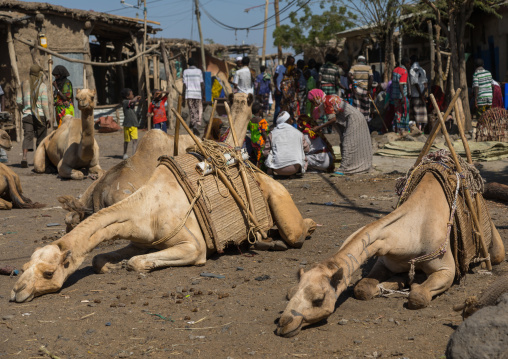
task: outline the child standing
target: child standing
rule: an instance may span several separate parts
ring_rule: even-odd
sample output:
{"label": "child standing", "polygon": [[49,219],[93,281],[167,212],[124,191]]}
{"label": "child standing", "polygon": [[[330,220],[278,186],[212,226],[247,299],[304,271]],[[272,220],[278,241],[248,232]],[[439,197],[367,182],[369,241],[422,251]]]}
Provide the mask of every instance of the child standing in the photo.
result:
{"label": "child standing", "polygon": [[132,90],[128,88],[124,88],[121,92],[121,95],[123,99],[122,104],[124,115],[124,120],[123,124],[124,130],[124,147],[123,158],[124,160],[128,158],[127,151],[128,145],[132,140],[132,154],[134,154],[136,150],[137,146],[138,133],[137,128],[139,124],[136,114],[134,110],[134,106],[138,103],[141,97],[139,96],[134,97]]}
{"label": "child standing", "polygon": [[159,129],[167,133],[167,118],[166,111],[165,107],[168,95],[168,91],[154,90],[153,95],[153,99],[148,108],[148,115],[154,118],[152,120],[154,130],[155,129]]}
{"label": "child standing", "polygon": [[249,123],[248,128],[250,132],[251,136],[251,141],[254,153],[255,158],[254,162],[256,166],[260,165],[262,151],[267,137],[268,125],[267,121],[263,117],[263,106],[257,102],[253,104],[252,109],[253,117]]}

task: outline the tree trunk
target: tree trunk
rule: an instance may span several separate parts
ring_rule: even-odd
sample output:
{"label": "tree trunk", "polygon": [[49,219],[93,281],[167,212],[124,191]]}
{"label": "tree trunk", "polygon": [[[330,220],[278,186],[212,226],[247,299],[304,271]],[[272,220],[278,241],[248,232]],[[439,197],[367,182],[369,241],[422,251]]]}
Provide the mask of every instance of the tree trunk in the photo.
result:
{"label": "tree trunk", "polygon": [[385,38],[384,61],[384,71],[383,76],[384,82],[388,82],[390,79],[394,68],[393,57],[393,25],[387,22],[386,29]]}
{"label": "tree trunk", "polygon": [[[458,44],[458,56],[459,78],[456,82],[462,90],[461,95],[465,120],[465,131],[471,131],[472,127],[472,122],[469,104],[468,90],[467,79],[466,64],[465,53],[465,48],[464,41],[460,41]],[[464,37],[467,19],[466,18],[465,9],[461,9],[458,16],[456,20],[456,25],[455,30],[457,34],[457,39],[463,39]]]}
{"label": "tree trunk", "polygon": [[439,25],[435,25],[436,35],[436,61],[437,69],[438,71],[436,75],[437,77],[437,83],[440,87],[443,91],[444,90],[443,81],[443,76],[442,59],[440,49],[440,36],[441,28]]}

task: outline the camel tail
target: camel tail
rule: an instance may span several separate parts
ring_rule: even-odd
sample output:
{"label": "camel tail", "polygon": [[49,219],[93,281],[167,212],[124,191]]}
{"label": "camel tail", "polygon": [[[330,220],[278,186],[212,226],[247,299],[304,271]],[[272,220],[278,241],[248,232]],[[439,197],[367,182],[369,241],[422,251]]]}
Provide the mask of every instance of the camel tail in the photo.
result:
{"label": "camel tail", "polygon": [[80,218],[80,220],[82,220],[93,213],[93,210],[84,206],[79,200],[71,196],[67,195],[65,196],[60,196],[56,199],[61,203],[63,208],[68,211],[70,212],[74,212],[78,214]]}

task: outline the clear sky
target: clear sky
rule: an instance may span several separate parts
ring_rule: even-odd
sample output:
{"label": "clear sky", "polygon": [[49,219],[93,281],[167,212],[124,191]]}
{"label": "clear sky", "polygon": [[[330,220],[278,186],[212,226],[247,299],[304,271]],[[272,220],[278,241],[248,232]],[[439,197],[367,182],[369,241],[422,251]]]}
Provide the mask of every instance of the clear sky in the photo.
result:
{"label": "clear sky", "polygon": [[[226,45],[253,44],[262,47],[263,39],[263,28],[261,23],[258,30],[238,31],[225,30],[210,20],[203,10],[208,11],[214,18],[227,25],[234,27],[248,27],[264,21],[264,0],[200,0],[201,7],[203,39],[212,39],[216,43],[221,43]],[[193,11],[194,0],[147,0],[147,7],[148,19],[160,22],[161,26],[151,25],[162,29],[156,36],[170,38],[185,38],[199,41],[199,34],[195,17]],[[87,0],[83,1],[71,0],[49,0],[48,3],[86,10],[90,10],[132,17],[143,17],[143,8],[136,9],[126,5],[137,5],[137,0],[125,0],[125,5],[121,4],[120,0]],[[268,21],[267,42],[267,54],[277,53],[273,43],[272,33],[275,27],[275,19]],[[283,20],[289,15],[290,11],[298,8],[295,3],[289,10],[281,14],[281,24],[289,23],[289,19]],[[310,4],[313,11],[317,13],[321,12],[318,1],[314,0]],[[271,0],[269,6],[269,17],[275,14],[273,0]],[[280,9],[292,1],[289,0],[280,0]],[[243,10],[256,6],[260,6],[252,9],[248,13]]]}

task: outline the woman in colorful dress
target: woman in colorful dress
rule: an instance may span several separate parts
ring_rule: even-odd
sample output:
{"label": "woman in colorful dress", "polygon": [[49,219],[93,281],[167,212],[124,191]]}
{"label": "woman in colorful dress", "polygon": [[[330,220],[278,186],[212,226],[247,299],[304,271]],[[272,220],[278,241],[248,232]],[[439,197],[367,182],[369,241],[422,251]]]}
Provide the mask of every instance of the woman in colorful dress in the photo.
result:
{"label": "woman in colorful dress", "polygon": [[300,113],[297,94],[298,94],[298,74],[294,65],[290,65],[287,69],[281,82],[280,87],[282,94],[281,107],[281,111],[287,111],[291,116],[291,118],[297,118]]}
{"label": "woman in colorful dress", "polygon": [[312,131],[316,132],[327,126],[332,125],[339,134],[341,143],[340,144],[342,160],[339,169],[335,173],[339,175],[359,173],[369,171],[372,166],[372,148],[370,135],[367,123],[362,113],[352,106],[344,101],[337,95],[325,95],[323,91],[319,89],[315,89],[309,92],[308,99],[312,102],[315,107],[313,117],[316,119],[325,114],[327,115],[329,120],[325,124],[313,127]]}
{"label": "woman in colorful dress", "polygon": [[73,89],[71,81],[67,77],[71,75],[63,65],[58,65],[53,69],[52,73],[56,80],[53,83],[55,93],[54,94],[54,102],[56,110],[56,114],[59,128],[61,124],[62,118],[68,115],[74,116],[73,95]]}
{"label": "woman in colorful dress", "polygon": [[262,105],[256,102],[252,107],[253,118],[251,120],[248,125],[248,129],[250,132],[250,137],[255,159],[254,164],[259,167],[260,165],[262,152],[266,141],[268,130],[268,125],[267,121],[263,117],[263,110]]}

